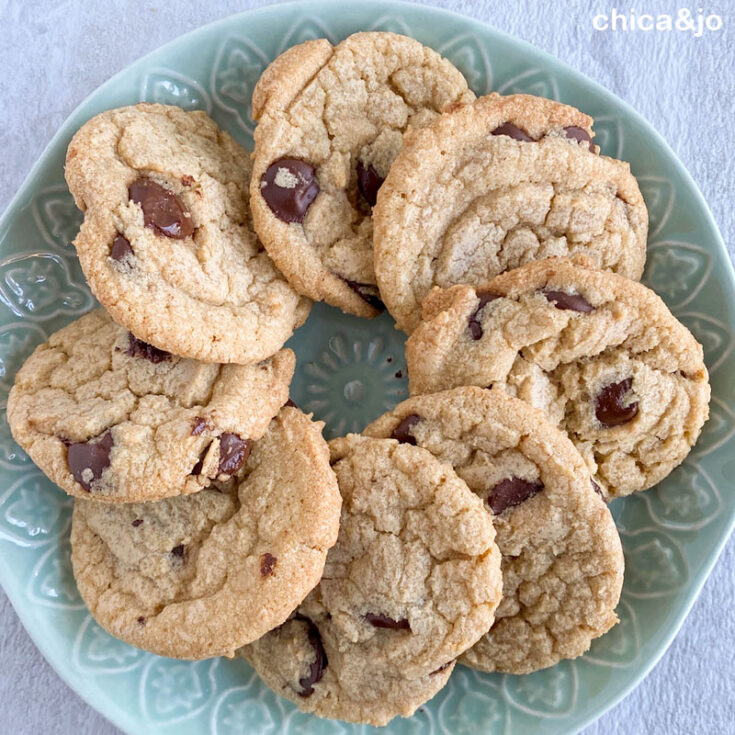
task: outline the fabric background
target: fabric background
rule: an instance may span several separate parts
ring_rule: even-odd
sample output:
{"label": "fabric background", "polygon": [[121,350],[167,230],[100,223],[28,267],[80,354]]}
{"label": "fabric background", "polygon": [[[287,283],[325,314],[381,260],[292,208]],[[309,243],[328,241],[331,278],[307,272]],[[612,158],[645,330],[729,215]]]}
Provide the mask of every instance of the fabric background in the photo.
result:
{"label": "fabric background", "polygon": [[[626,100],[658,129],[687,167],[707,199],[733,258],[735,251],[734,163],[735,133],[732,116],[735,82],[734,7],[726,0],[714,4],[639,0],[625,4],[619,0],[510,0],[431,0],[430,4],[464,13],[530,42],[572,65]],[[107,78],[147,52],[185,32],[223,16],[271,3],[260,0],[210,0],[201,3],[160,0],[130,3],[120,0],[0,0],[0,159],[0,211],[3,210],[52,135],[76,105]],[[732,704],[735,699],[733,652],[735,645],[735,541],[731,539],[674,643],[647,679],[627,698],[583,732],[587,735],[675,735],[686,733],[719,734],[733,731]],[[116,735],[118,731],[77,697],[50,668],[27,635],[4,594],[0,590],[0,731],[22,735],[41,733],[68,735]],[[591,20],[599,12],[609,13],[614,5],[622,12],[674,13],[682,6],[720,14],[724,22],[723,30],[697,38],[685,33],[596,32]]]}

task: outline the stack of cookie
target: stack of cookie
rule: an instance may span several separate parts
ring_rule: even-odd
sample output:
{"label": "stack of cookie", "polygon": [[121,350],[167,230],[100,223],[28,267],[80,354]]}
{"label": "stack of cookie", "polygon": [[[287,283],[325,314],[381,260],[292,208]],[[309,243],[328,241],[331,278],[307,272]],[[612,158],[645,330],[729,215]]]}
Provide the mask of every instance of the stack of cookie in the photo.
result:
{"label": "stack of cookie", "polygon": [[91,289],[104,306],[62,329],[31,355],[16,376],[6,409],[13,435],[47,476],[76,499],[71,533],[72,563],[81,595],[99,623],[116,637],[161,655],[195,659],[230,654],[283,622],[321,578],[326,554],[337,538],[341,500],[320,424],[287,403],[296,356],[282,345],[309,314],[311,303],[292,288],[269,259],[252,228],[248,196],[251,166],[249,155],[205,115],[153,104],[105,112],[82,126],[67,149],[67,183],[86,218],[74,243]]}
{"label": "stack of cookie", "polygon": [[[566,105],[527,95],[475,97],[455,66],[412,39],[388,33],[357,33],[335,47],[323,39],[293,47],[269,65],[254,90],[252,109],[258,122],[252,158],[204,114],[152,104],[104,112],[83,126],[68,148],[66,178],[85,219],[75,245],[89,285],[103,306],[52,336],[20,369],[7,406],[12,434],[53,481],[76,498],[72,528],[72,564],[80,591],[96,620],[115,636],[160,655],[194,659],[237,654],[246,658],[272,689],[317,715],[379,725],[412,713],[446,684],[457,662],[485,671],[528,673],[580,655],[613,625],[623,580],[623,549],[605,500],[646,489],[673,471],[695,443],[708,412],[709,386],[700,346],[655,294],[640,284],[646,253],[647,210],[628,164],[599,155],[590,117]],[[296,358],[283,344],[308,316],[311,300],[321,300],[357,316],[373,317],[386,306],[408,338],[406,352],[412,396],[358,434],[324,442],[321,426],[287,400]]]}

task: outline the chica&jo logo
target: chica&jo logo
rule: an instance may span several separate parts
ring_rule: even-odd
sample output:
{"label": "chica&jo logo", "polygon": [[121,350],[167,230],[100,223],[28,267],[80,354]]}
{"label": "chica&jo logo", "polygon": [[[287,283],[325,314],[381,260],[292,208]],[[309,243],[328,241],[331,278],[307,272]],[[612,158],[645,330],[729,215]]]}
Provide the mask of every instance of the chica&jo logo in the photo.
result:
{"label": "chica&jo logo", "polygon": [[720,15],[713,13],[707,13],[700,7],[696,13],[687,8],[679,8],[675,13],[639,13],[632,9],[627,12],[621,11],[613,7],[609,13],[598,13],[592,19],[593,28],[597,31],[630,32],[640,31],[647,32],[679,32],[692,34],[696,38],[702,37],[707,32],[717,32],[723,28],[723,20]]}

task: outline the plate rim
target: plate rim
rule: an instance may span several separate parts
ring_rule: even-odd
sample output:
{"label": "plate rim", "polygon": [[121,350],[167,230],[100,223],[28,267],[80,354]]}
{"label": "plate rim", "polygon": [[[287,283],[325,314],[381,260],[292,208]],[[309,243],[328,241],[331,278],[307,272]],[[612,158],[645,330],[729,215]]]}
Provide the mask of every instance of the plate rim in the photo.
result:
{"label": "plate rim", "polygon": [[[694,204],[703,212],[714,235],[712,248],[721,254],[727,264],[720,276],[728,282],[730,293],[735,295],[735,269],[716,220],[696,181],[665,138],[629,103],[589,76],[549,52],[477,18],[447,9],[400,0],[363,0],[364,4],[390,12],[402,13],[406,11],[425,13],[439,19],[443,16],[482,27],[484,31],[559,67],[576,82],[592,87],[606,103],[622,111],[629,120],[639,126],[663,148],[668,162],[694,194]],[[39,154],[0,217],[0,239],[21,207],[21,201],[33,184],[49,153],[70,132],[72,119],[98,94],[112,87],[135,67],[144,67],[155,55],[186,43],[196,36],[225,26],[233,21],[257,15],[263,17],[296,10],[317,15],[324,9],[335,6],[343,7],[343,0],[291,0],[229,14],[192,29],[149,51],[120,69],[85,96],[69,113]],[[687,599],[667,632],[654,656],[640,664],[628,683],[599,709],[584,717],[568,734],[573,735],[594,722],[618,704],[647,677],[668,650],[683,625],[735,528],[735,504],[730,510],[726,529],[707,558],[697,578],[688,589]],[[91,708],[127,735],[139,735],[139,719],[129,721],[126,711],[103,712],[92,699],[94,695],[85,691],[85,682],[78,679],[74,672],[60,666],[61,653],[40,645],[33,627],[32,615],[21,608],[21,602],[2,582],[9,570],[6,560],[0,555],[0,583],[22,625],[37,649],[64,683]]]}

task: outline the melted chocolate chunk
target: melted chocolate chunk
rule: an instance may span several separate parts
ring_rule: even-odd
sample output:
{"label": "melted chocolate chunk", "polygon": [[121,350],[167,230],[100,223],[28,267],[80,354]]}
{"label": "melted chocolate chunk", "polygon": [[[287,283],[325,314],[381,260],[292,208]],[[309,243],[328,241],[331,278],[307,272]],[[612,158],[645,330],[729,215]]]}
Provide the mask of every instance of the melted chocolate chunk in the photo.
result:
{"label": "melted chocolate chunk", "polygon": [[543,490],[544,486],[541,482],[531,482],[514,476],[514,477],[504,479],[495,485],[488,496],[487,501],[495,515],[499,515],[509,508],[517,506],[534,495]]}
{"label": "melted chocolate chunk", "polygon": [[159,235],[174,239],[183,239],[192,235],[194,228],[191,217],[176,194],[157,183],[147,178],[140,178],[129,187],[129,199],[141,206],[143,213],[145,226],[151,228]]}
{"label": "melted chocolate chunk", "polygon": [[267,552],[260,556],[260,573],[262,577],[266,577],[272,574],[273,570],[275,567],[277,561],[276,557]]}
{"label": "melted chocolate chunk", "polygon": [[140,518],[133,520],[132,525],[134,527],[139,527],[142,523],[143,525],[144,520]]}
{"label": "melted chocolate chunk", "polygon": [[319,193],[320,189],[313,166],[303,160],[290,158],[282,158],[271,164],[261,178],[261,193],[269,207],[276,217],[285,222],[303,222],[306,212]]}
{"label": "melted chocolate chunk", "polygon": [[200,455],[199,459],[191,470],[190,475],[198,475],[202,472],[204,460],[209,449],[210,443],[203,449]]}
{"label": "melted chocolate chunk", "polygon": [[566,137],[580,142],[584,142],[588,143],[589,150],[594,153],[595,147],[590,134],[584,129],[577,126],[569,126],[564,128]]}
{"label": "melted chocolate chunk", "polygon": [[422,417],[416,414],[412,414],[405,417],[396,427],[391,434],[391,438],[396,439],[402,443],[406,443],[416,446],[416,439],[411,432],[412,427],[423,421]]}
{"label": "melted chocolate chunk", "polygon": [[185,553],[185,549],[184,545],[178,545],[172,549],[170,553],[176,558],[183,559]]}
{"label": "melted chocolate chunk", "polygon": [[371,163],[367,168],[358,160],[357,167],[357,179],[359,191],[370,206],[374,207],[376,203],[378,191],[385,180],[380,176]]}
{"label": "melted chocolate chunk", "polygon": [[75,479],[85,490],[90,491],[92,483],[99,479],[104,471],[110,464],[110,454],[113,444],[113,438],[109,430],[99,437],[92,441],[71,443],[68,448],[67,457],[70,469]]}
{"label": "melted chocolate chunk", "polygon": [[594,307],[579,293],[568,293],[563,291],[549,290],[543,290],[542,292],[548,301],[554,304],[557,309],[564,310],[570,310],[582,313],[588,313],[594,311]]}
{"label": "melted chocolate chunk", "polygon": [[604,496],[600,487],[593,479],[590,480],[592,488],[596,494],[597,493],[603,500],[605,500]]}
{"label": "melted chocolate chunk", "polygon": [[296,619],[306,622],[308,626],[307,633],[308,641],[315,653],[315,661],[309,665],[309,671],[307,675],[299,679],[300,690],[296,693],[302,697],[308,697],[312,695],[314,691],[314,685],[318,683],[322,678],[324,670],[328,667],[328,662],[319,631],[317,627],[310,619],[300,615],[297,615]]}
{"label": "melted chocolate chunk", "polygon": [[381,312],[385,310],[385,306],[380,298],[379,290],[376,286],[368,284],[361,284],[350,280],[346,280],[347,285],[359,296],[367,303],[375,309]]}
{"label": "melted chocolate chunk", "polygon": [[223,433],[220,437],[220,454],[218,470],[218,474],[232,474],[238,471],[242,466],[249,456],[251,449],[252,442],[248,439],[244,439],[233,433]]}
{"label": "melted chocolate chunk", "polygon": [[486,292],[481,291],[476,294],[479,300],[479,304],[472,314],[468,317],[468,325],[472,338],[476,341],[480,339],[483,335],[483,328],[478,318],[479,314],[487,303],[491,302],[499,298],[499,296]]}
{"label": "melted chocolate chunk", "polygon": [[115,237],[112,244],[110,257],[118,262],[123,260],[127,256],[131,256],[135,254],[130,243],[126,237],[119,233]]}
{"label": "melted chocolate chunk", "polygon": [[191,431],[191,436],[197,436],[202,434],[206,428],[206,419],[199,417],[195,417]]}
{"label": "melted chocolate chunk", "polygon": [[172,355],[165,351],[161,350],[138,339],[131,333],[129,333],[129,346],[125,353],[132,357],[141,357],[155,364],[172,359]]}
{"label": "melted chocolate chunk", "polygon": [[507,122],[494,129],[491,133],[493,135],[502,135],[510,137],[516,140],[527,142],[533,142],[534,140],[521,128],[511,123]]}
{"label": "melted chocolate chunk", "polygon": [[384,615],[380,614],[367,613],[364,617],[373,627],[380,628],[398,630],[410,630],[410,625],[407,619],[396,620]]}
{"label": "melted chocolate chunk", "polygon": [[612,383],[604,387],[598,394],[595,400],[595,413],[599,422],[606,427],[615,427],[631,421],[637,414],[639,405],[637,401],[624,405],[624,397],[632,387],[632,376],[617,383]]}

